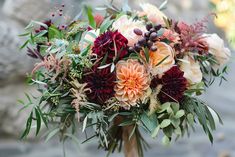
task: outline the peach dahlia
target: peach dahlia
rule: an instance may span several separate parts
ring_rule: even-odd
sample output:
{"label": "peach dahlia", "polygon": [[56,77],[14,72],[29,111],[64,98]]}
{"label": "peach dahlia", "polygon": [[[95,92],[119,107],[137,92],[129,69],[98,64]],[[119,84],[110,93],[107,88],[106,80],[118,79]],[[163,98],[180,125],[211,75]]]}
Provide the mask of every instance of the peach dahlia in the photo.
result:
{"label": "peach dahlia", "polygon": [[144,66],[145,65],[140,64],[137,60],[128,59],[130,60],[124,61],[119,61],[117,65],[116,73],[117,77],[117,82],[115,86],[115,95],[118,100],[126,105],[128,105],[135,106],[138,100],[140,100],[144,95],[149,86],[150,83],[149,76]]}

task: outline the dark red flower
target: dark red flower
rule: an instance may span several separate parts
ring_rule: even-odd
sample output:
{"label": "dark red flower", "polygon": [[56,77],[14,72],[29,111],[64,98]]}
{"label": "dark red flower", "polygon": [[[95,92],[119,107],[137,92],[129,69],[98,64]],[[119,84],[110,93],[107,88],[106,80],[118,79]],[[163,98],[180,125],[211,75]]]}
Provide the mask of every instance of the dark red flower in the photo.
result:
{"label": "dark red flower", "polygon": [[99,104],[103,104],[109,99],[114,96],[114,88],[115,84],[116,76],[114,72],[111,73],[110,71],[110,67],[109,67],[102,69],[98,69],[98,65],[96,65],[91,68],[93,69],[88,70],[84,76],[84,82],[87,83],[87,86],[91,91],[87,93],[88,98],[92,101]]}
{"label": "dark red flower", "polygon": [[121,34],[117,31],[113,32],[111,31],[107,31],[101,35],[95,40],[94,45],[92,49],[93,53],[97,54],[98,58],[106,58],[106,54],[107,56],[106,63],[110,63],[116,60],[116,61],[123,58],[128,52],[128,48],[127,43],[128,45],[128,40]]}
{"label": "dark red flower", "polygon": [[161,103],[170,102],[179,102],[182,100],[183,96],[184,93],[187,88],[187,82],[186,78],[183,77],[184,73],[184,72],[181,71],[178,66],[174,66],[163,75],[161,79],[157,78],[152,80],[151,87],[157,86],[155,85],[159,84],[163,85],[162,86],[161,90],[158,96],[158,97],[161,102]]}

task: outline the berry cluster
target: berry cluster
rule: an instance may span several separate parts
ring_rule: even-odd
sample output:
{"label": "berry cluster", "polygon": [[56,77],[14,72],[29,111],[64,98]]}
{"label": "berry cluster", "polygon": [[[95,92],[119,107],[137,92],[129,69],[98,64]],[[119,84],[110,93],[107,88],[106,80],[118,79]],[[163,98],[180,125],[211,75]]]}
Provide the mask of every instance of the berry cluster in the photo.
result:
{"label": "berry cluster", "polygon": [[158,31],[163,27],[160,25],[155,25],[155,26],[151,23],[150,23],[146,25],[147,32],[143,33],[144,32],[139,29],[138,28],[134,29],[134,33],[139,36],[143,36],[142,37],[138,42],[138,43],[135,44],[134,47],[130,47],[129,50],[132,51],[140,52],[142,49],[142,47],[146,47],[150,49],[152,51],[156,51],[157,49],[157,48],[154,44],[158,39]]}

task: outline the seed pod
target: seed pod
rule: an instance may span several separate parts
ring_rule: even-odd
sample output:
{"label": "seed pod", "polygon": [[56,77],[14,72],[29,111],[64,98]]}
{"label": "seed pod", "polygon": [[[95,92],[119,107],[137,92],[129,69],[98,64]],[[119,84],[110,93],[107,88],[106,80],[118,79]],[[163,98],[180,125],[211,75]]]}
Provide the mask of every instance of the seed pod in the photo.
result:
{"label": "seed pod", "polygon": [[135,48],[134,50],[134,47],[129,47],[129,51],[132,52],[134,52]]}
{"label": "seed pod", "polygon": [[150,50],[155,52],[157,49],[157,47],[156,46],[153,46],[149,49],[152,49]]}
{"label": "seed pod", "polygon": [[149,40],[147,43],[147,44],[150,49],[153,45],[153,42]]}
{"label": "seed pod", "polygon": [[157,32],[159,30],[163,27],[161,25],[158,25],[154,26],[154,27]]}
{"label": "seed pod", "polygon": [[137,43],[138,44],[135,44],[134,48],[138,53],[140,51],[142,47]]}
{"label": "seed pod", "polygon": [[148,23],[146,26],[146,29],[149,31],[152,27],[153,29],[153,27],[152,23]]}
{"label": "seed pod", "polygon": [[153,28],[152,28],[148,31],[150,31],[150,33],[156,32],[157,31]]}
{"label": "seed pod", "polygon": [[150,39],[151,41],[155,41],[158,36],[159,35],[155,32],[153,32],[152,34],[151,32]]}
{"label": "seed pod", "polygon": [[140,29],[136,28],[135,27],[134,32],[135,34],[141,36],[143,33]]}
{"label": "seed pod", "polygon": [[138,43],[141,47],[142,46],[146,45],[147,42],[145,38],[143,38],[139,40]]}
{"label": "seed pod", "polygon": [[150,32],[147,32],[143,35],[148,38],[150,37]]}

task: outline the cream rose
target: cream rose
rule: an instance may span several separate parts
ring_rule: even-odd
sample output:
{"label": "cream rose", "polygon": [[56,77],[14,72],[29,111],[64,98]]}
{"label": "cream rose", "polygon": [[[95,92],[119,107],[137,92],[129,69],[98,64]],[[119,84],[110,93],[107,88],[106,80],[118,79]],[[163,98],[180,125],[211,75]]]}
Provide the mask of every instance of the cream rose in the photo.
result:
{"label": "cream rose", "polygon": [[201,82],[203,77],[200,67],[199,62],[196,62],[193,58],[189,56],[185,56],[183,59],[182,64],[181,62],[180,68],[184,73],[184,77],[188,80],[190,84],[196,84]]}
{"label": "cream rose", "polygon": [[84,36],[83,40],[81,41],[83,42],[80,42],[79,46],[81,50],[85,49],[90,43],[92,46],[95,40],[99,35],[100,34],[100,30],[98,29],[96,30],[91,30],[87,32],[86,33]]}
{"label": "cream rose", "polygon": [[222,66],[227,63],[230,59],[231,55],[231,51],[227,48],[225,47],[224,42],[217,34],[204,34],[205,39],[209,46],[209,53],[211,53],[215,58],[218,62],[219,65]]}
{"label": "cream rose", "polygon": [[127,37],[128,42],[128,46],[134,46],[134,44],[138,42],[138,40],[142,38],[142,36],[139,36],[134,33],[134,29],[139,28],[143,33],[147,31],[143,22],[139,21],[135,21],[131,18],[127,18],[129,17],[127,15],[123,15],[113,23],[113,26],[112,26],[114,30],[118,30],[126,39]]}
{"label": "cream rose", "polygon": [[140,11],[139,16],[147,16],[148,19],[155,24],[164,24],[164,18],[167,18],[165,14],[162,12],[155,6],[151,4],[147,3],[142,3],[144,4],[140,4],[141,9],[142,7],[143,12],[141,12]]}

